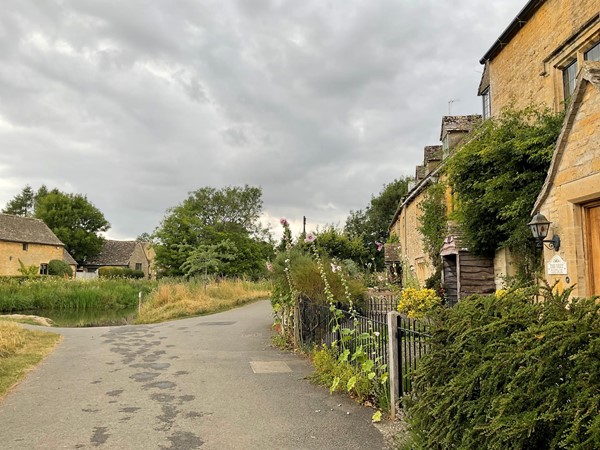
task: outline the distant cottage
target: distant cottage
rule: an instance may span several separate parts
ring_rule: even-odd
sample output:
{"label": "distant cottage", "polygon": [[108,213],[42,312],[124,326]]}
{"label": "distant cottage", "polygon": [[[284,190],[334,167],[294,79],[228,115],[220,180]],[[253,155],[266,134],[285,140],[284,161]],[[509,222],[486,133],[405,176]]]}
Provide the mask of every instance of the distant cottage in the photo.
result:
{"label": "distant cottage", "polygon": [[67,262],[75,273],[77,264],[63,244],[44,222],[38,219],[4,214],[0,214],[0,276],[15,276],[20,275],[20,260],[26,267],[35,266],[39,268],[39,274],[44,275],[48,274],[48,265],[51,260],[59,260]]}
{"label": "distant cottage", "polygon": [[96,273],[100,267],[114,267],[129,268],[133,270],[138,270],[143,272],[146,278],[152,277],[151,268],[151,264],[144,243],[136,241],[127,241],[107,240],[104,245],[100,253],[96,256],[89,259],[82,265],[84,270],[89,273]]}

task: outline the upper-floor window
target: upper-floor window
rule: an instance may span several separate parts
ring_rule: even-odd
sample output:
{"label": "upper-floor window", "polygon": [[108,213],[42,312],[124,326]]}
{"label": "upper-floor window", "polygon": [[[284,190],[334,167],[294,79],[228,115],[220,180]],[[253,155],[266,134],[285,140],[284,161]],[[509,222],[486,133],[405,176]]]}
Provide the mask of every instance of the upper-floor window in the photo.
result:
{"label": "upper-floor window", "polygon": [[584,54],[584,59],[588,61],[600,61],[600,42],[586,52]]}
{"label": "upper-floor window", "polygon": [[483,120],[487,119],[491,117],[491,102],[490,93],[490,89],[489,87],[480,95],[482,96],[483,114]]}
{"label": "upper-floor window", "polygon": [[563,81],[564,97],[565,101],[568,101],[574,91],[576,82],[577,74],[577,61],[575,60],[568,66],[563,70]]}
{"label": "upper-floor window", "polygon": [[28,243],[23,243],[22,246],[23,251],[28,251]]}

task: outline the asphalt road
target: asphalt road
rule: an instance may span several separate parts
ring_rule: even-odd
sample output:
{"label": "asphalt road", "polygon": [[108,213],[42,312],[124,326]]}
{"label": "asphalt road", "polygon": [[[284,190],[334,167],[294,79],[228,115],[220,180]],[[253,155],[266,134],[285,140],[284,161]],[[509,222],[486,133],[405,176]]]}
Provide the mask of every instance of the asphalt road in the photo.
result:
{"label": "asphalt road", "polygon": [[151,325],[78,329],[52,329],[64,335],[64,340],[56,350],[18,386],[0,402],[0,448],[5,449],[262,449],[383,449],[384,445],[381,433],[369,421],[374,410],[362,407],[341,395],[330,396],[327,389],[313,385],[304,378],[311,372],[310,364],[300,356],[270,348],[271,309],[268,302],[259,302],[238,309],[214,315]]}

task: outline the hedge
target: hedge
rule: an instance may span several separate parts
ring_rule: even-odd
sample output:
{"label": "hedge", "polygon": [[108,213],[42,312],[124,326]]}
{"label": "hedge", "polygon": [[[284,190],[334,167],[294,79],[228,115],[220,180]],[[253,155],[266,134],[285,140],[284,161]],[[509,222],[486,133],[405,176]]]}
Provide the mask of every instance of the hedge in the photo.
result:
{"label": "hedge", "polygon": [[98,270],[98,274],[100,278],[129,278],[140,279],[145,277],[144,272],[140,270],[134,270],[129,268],[119,267],[100,267]]}
{"label": "hedge", "polygon": [[404,400],[414,437],[413,449],[585,449],[600,448],[600,305],[596,299],[568,299],[569,291],[557,296],[546,286],[544,302],[534,303],[530,292],[519,290],[500,296],[475,296],[462,300],[456,307],[438,310],[433,319],[431,350],[421,361],[414,377],[413,396]]}

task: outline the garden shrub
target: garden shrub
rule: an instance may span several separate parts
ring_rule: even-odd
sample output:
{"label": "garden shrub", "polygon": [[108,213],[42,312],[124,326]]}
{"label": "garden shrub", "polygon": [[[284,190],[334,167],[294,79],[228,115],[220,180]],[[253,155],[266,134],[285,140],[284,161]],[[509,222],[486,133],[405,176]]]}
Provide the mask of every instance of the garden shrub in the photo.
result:
{"label": "garden shrub", "polygon": [[441,303],[441,299],[437,295],[435,290],[431,289],[422,289],[406,288],[401,291],[397,309],[401,313],[406,314],[408,318],[422,319],[426,317],[433,309]]}
{"label": "garden shrub", "polygon": [[421,361],[414,377],[413,396],[404,400],[417,449],[585,449],[600,448],[600,304],[594,299],[580,299],[568,300],[569,290],[559,295],[546,286],[543,302],[534,303],[528,290],[509,291],[500,296],[473,296],[463,300],[453,308],[439,308],[432,318],[430,351]]}
{"label": "garden shrub", "polygon": [[69,264],[64,261],[60,260],[51,260],[48,264],[48,274],[51,275],[65,277],[72,277],[73,273],[72,269]]}
{"label": "garden shrub", "polygon": [[[325,292],[325,286],[318,267],[317,263],[311,255],[299,248],[294,248],[288,252],[278,254],[272,264],[274,287],[275,294],[280,293],[284,296],[289,289],[285,272],[286,264],[285,260],[289,259],[290,275],[295,288],[298,293],[320,304],[327,304],[328,302]],[[332,272],[330,257],[323,256],[323,262],[329,283],[336,302],[343,303],[347,302],[344,287],[340,278]],[[351,298],[355,305],[362,306],[364,301],[365,286],[357,279],[351,277],[348,281]],[[272,296],[277,299],[277,294]]]}
{"label": "garden shrub", "polygon": [[112,267],[109,266],[105,267],[100,267],[98,270],[98,274],[100,278],[126,278],[139,279],[144,278],[144,273],[140,270],[134,270],[129,268],[121,267]]}

